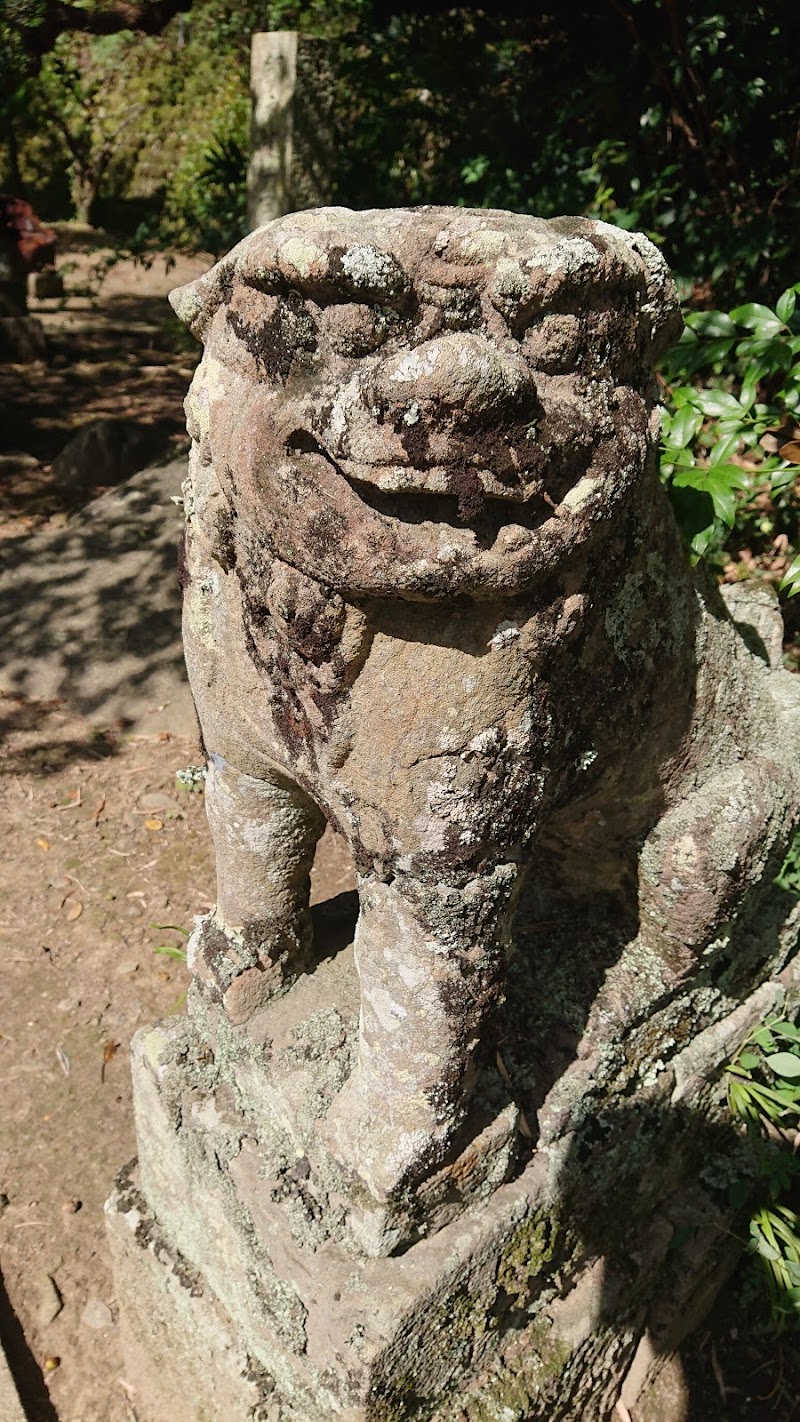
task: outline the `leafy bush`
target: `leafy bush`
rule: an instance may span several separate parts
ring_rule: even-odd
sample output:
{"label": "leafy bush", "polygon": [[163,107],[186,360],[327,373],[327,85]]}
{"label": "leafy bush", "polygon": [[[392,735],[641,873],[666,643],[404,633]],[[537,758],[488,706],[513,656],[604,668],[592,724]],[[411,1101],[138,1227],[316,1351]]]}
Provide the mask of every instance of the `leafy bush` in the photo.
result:
{"label": "leafy bush", "polygon": [[239,95],[218,123],[209,141],[189,146],[169,186],[165,207],[165,225],[176,245],[185,248],[201,247],[218,257],[237,243],[247,230],[247,177],[249,125],[249,100]]}
{"label": "leafy bush", "polygon": [[783,292],[774,309],[759,303],[744,304],[727,313],[720,311],[689,313],[682,339],[663,364],[661,376],[665,399],[662,429],[661,475],[670,492],[675,510],[695,556],[705,555],[718,564],[725,563],[732,534],[772,549],[770,575],[789,597],[800,592],[800,557],[797,550],[800,497],[800,317],[796,306],[800,283]]}

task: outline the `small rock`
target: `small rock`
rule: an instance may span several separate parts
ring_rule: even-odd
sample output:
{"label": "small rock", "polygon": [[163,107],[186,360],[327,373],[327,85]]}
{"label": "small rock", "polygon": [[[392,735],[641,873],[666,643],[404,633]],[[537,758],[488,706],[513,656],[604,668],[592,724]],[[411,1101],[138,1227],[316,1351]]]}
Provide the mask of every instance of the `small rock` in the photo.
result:
{"label": "small rock", "polygon": [[89,488],[107,482],[115,483],[147,465],[164,446],[166,438],[164,425],[157,423],[146,425],[129,420],[104,417],[81,427],[52,463],[51,476],[61,487],[73,489]]}
{"label": "small rock", "polygon": [[63,1301],[60,1293],[51,1275],[45,1275],[37,1289],[39,1300],[37,1311],[37,1319],[40,1326],[45,1327],[54,1321],[63,1308]]}
{"label": "small rock", "polygon": [[5,1191],[0,1191],[0,1217],[1,1217],[10,1204],[10,1198]]}
{"label": "small rock", "polygon": [[87,1303],[81,1316],[81,1324],[94,1329],[104,1329],[114,1326],[113,1316],[109,1307],[98,1298],[92,1297]]}
{"label": "small rock", "polygon": [[76,1198],[69,1198],[62,1204],[61,1208],[64,1215],[71,1215],[79,1212],[82,1207],[82,1202]]}
{"label": "small rock", "polygon": [[43,1366],[46,1372],[52,1372],[59,1368],[61,1364],[61,1358],[57,1356],[49,1356],[45,1358]]}

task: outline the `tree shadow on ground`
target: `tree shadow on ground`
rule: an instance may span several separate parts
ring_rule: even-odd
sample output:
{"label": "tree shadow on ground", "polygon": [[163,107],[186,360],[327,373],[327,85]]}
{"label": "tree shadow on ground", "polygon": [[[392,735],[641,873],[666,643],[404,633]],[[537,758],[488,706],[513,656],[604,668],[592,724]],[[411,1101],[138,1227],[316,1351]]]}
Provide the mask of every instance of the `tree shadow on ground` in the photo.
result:
{"label": "tree shadow on ground", "polygon": [[186,468],[181,461],[145,471],[90,506],[85,515],[56,534],[42,534],[0,545],[0,640],[4,648],[2,679],[5,692],[22,698],[60,700],[105,729],[118,720],[133,722],[178,697],[188,702],[181,638],[181,602],[177,579],[177,553],[182,517],[170,500],[178,496]]}

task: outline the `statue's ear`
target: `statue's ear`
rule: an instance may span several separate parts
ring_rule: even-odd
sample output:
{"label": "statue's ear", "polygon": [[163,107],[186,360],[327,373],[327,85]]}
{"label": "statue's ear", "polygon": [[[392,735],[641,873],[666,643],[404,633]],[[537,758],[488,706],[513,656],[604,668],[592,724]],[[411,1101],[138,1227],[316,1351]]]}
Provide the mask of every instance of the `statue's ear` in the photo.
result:
{"label": "statue's ear", "polygon": [[170,292],[168,299],[178,317],[199,340],[204,339],[205,333],[216,311],[229,298],[233,277],[233,264],[227,259],[218,263],[202,276],[191,282]]}
{"label": "statue's ear", "polygon": [[624,233],[619,234],[640,263],[647,295],[640,305],[640,322],[641,336],[650,361],[655,363],[678,341],[683,328],[683,321],[677,289],[670,269],[658,248],[643,233]]}
{"label": "statue's ear", "polygon": [[649,361],[655,362],[677,342],[683,328],[683,321],[677,289],[669,267],[655,244],[642,233],[628,231],[594,219],[591,224],[603,237],[606,242],[614,246],[632,272],[641,292],[639,304],[639,322],[640,348]]}

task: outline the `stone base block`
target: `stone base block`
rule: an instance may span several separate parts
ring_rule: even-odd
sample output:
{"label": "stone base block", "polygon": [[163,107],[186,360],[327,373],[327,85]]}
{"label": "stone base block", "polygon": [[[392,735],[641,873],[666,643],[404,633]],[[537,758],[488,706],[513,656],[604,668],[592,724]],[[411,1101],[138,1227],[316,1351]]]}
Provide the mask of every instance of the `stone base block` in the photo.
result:
{"label": "stone base block", "polygon": [[[382,1248],[398,1221],[374,1216],[377,1207],[325,1152],[323,1124],[328,1104],[350,1069],[356,1021],[349,949],[341,950],[247,1023],[233,1026],[197,988],[190,993],[190,1015],[139,1032],[132,1049],[140,1177],[124,1177],[107,1207],[130,1383],[138,1389],[137,1416],[146,1422],[423,1422],[611,1422],[617,1400],[633,1411],[690,1330],[700,1323],[738,1255],[739,1222],[730,1213],[730,1185],[753,1174],[749,1144],[721,1110],[720,1068],[760,1018],[792,1010],[798,999],[797,918],[780,898],[762,912],[763,939],[749,935],[750,963],[736,949],[737,996],[694,983],[638,1021],[616,1049],[564,1051],[565,1031],[550,1027],[549,1039],[559,1056],[508,1057],[496,1077],[504,1089],[515,1080],[516,1115],[499,1093],[472,1145],[477,1161],[469,1188],[457,1191],[471,1147],[462,1148],[450,1195],[436,1176],[423,1183],[425,1199],[407,1201],[415,1232],[395,1234],[392,1253]],[[511,987],[521,1003],[536,1004],[530,980],[523,972]],[[748,991],[745,978],[770,960],[773,974]],[[553,951],[552,975],[570,959]],[[686,1016],[695,1030],[679,1041]]]}
{"label": "stone base block", "polygon": [[46,340],[43,326],[36,318],[25,316],[2,316],[0,320],[0,362],[13,363],[26,363],[46,358]]}
{"label": "stone base block", "polygon": [[271,1383],[261,1377],[239,1345],[234,1322],[164,1238],[137,1189],[134,1169],[122,1172],[116,1189],[106,1206],[108,1235],[113,1259],[127,1377],[135,1389],[137,1417],[178,1422],[232,1422],[251,1418],[266,1422]]}
{"label": "stone base block", "polygon": [[63,277],[53,266],[29,274],[28,281],[28,294],[31,299],[44,299],[59,298],[64,295],[64,286]]}

